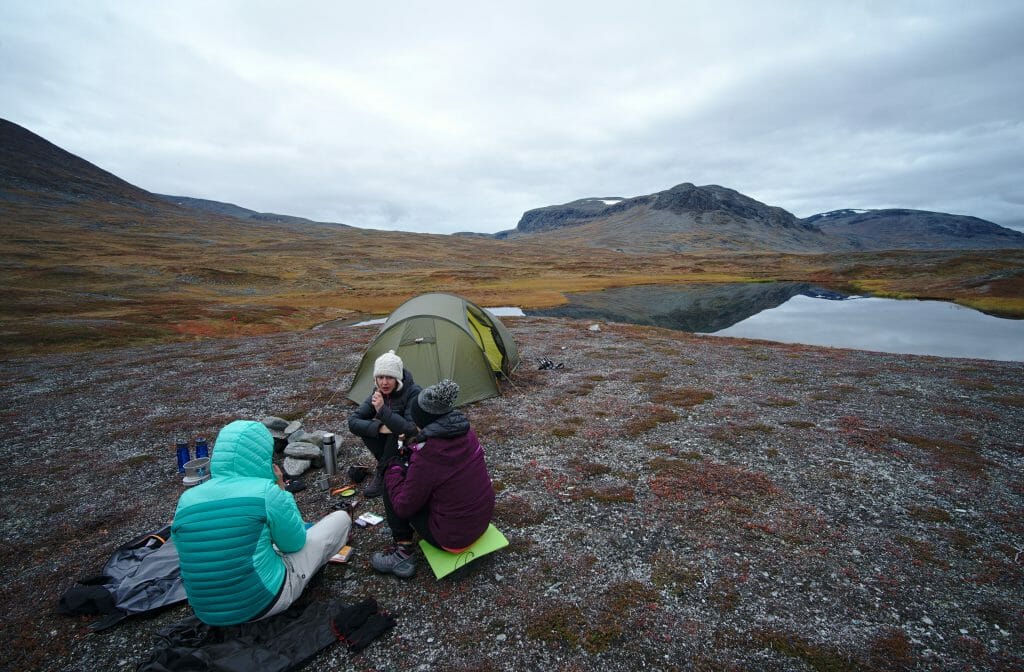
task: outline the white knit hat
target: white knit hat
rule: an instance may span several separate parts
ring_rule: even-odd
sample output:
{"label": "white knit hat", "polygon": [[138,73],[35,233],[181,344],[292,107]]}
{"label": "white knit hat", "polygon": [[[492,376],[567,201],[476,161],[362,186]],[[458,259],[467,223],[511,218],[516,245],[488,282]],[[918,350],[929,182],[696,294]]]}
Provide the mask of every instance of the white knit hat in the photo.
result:
{"label": "white knit hat", "polygon": [[374,369],[374,377],[381,376],[389,376],[397,380],[400,388],[402,383],[404,366],[402,359],[392,350],[381,355],[375,360]]}

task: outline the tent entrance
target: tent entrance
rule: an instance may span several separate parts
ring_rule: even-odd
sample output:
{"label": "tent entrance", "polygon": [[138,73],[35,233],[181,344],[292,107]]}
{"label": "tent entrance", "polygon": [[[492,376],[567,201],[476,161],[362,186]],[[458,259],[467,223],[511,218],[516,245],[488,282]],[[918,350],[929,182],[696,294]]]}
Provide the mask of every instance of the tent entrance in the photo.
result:
{"label": "tent entrance", "polygon": [[499,346],[495,340],[494,335],[489,326],[485,324],[474,314],[472,310],[467,310],[467,319],[473,335],[478,345],[484,352],[492,371],[496,372],[501,372],[502,368],[503,354]]}

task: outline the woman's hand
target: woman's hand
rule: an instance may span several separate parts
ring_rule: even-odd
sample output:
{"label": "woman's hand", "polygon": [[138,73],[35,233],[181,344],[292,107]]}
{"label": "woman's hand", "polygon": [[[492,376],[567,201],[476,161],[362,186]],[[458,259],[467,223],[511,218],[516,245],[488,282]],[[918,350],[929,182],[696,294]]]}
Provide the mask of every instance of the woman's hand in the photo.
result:
{"label": "woman's hand", "polygon": [[384,404],[384,400],[383,396],[379,390],[375,390],[371,399],[371,403],[378,413]]}
{"label": "woman's hand", "polygon": [[286,490],[286,486],[284,480],[283,473],[280,468],[277,464],[273,464],[272,466],[275,476],[277,484],[282,490]]}

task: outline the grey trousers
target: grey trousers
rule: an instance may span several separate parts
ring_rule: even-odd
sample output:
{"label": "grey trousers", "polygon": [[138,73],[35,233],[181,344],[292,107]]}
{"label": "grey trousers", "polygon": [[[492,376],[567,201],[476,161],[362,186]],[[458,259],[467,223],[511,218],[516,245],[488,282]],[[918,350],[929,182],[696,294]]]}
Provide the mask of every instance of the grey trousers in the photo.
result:
{"label": "grey trousers", "polygon": [[306,531],[306,543],[299,551],[281,555],[286,567],[286,574],[281,594],[273,606],[260,620],[283,612],[297,600],[315,573],[326,564],[327,560],[339,550],[347,540],[351,526],[351,518],[346,511],[335,511],[323,518]]}

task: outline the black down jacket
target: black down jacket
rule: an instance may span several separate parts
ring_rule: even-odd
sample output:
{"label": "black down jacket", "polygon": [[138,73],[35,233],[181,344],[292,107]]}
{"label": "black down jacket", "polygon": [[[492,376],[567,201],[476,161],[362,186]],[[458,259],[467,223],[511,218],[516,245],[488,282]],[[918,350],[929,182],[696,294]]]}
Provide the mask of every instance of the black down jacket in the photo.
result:
{"label": "black down jacket", "polygon": [[380,425],[386,425],[395,436],[403,434],[410,436],[415,432],[415,425],[411,417],[410,408],[412,399],[419,394],[421,387],[414,382],[412,375],[407,369],[403,369],[403,377],[401,389],[385,397],[385,404],[378,413],[371,403],[372,394],[349,416],[348,423],[349,429],[354,435],[369,439],[378,439]]}

